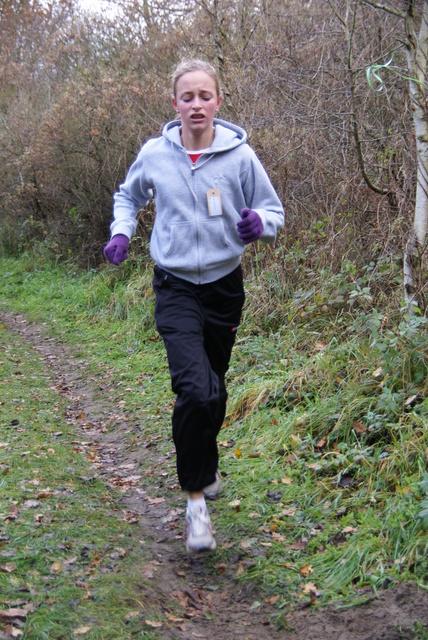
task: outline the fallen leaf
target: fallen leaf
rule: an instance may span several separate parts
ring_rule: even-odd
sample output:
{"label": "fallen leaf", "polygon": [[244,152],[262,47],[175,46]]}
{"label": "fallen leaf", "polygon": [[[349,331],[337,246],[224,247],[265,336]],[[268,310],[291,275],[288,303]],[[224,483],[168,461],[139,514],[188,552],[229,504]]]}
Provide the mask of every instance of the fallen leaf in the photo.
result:
{"label": "fallen leaf", "polygon": [[416,394],[411,396],[405,400],[404,405],[407,406],[411,405],[418,397],[418,394]]}
{"label": "fallen leaf", "polygon": [[149,579],[152,579],[154,576],[154,567],[149,565],[146,566],[142,568],[142,572],[143,576]]}
{"label": "fallen leaf", "polygon": [[11,562],[1,565],[0,566],[0,571],[7,573],[11,573],[12,572],[16,569],[16,565],[12,562]]}
{"label": "fallen leaf", "polygon": [[24,607],[18,608],[14,607],[7,610],[0,610],[0,618],[5,619],[22,618],[26,618],[28,614],[34,610],[34,605],[31,603],[27,603]]}
{"label": "fallen leaf", "polygon": [[289,548],[295,550],[301,551],[306,550],[307,544],[308,543],[302,540],[299,540],[289,545],[286,546]]}
{"label": "fallen leaf", "polygon": [[90,630],[91,632],[92,627],[88,626],[84,627],[81,627],[75,630],[74,631],[74,635],[86,635]]}
{"label": "fallen leaf", "polygon": [[16,505],[12,505],[9,509],[8,514],[5,518],[6,522],[8,520],[15,520],[18,516],[20,512],[17,506]]}
{"label": "fallen leaf", "polygon": [[39,501],[33,500],[26,500],[25,502],[24,500],[23,506],[26,508],[36,508],[40,505]]}
{"label": "fallen leaf", "polygon": [[50,573],[53,574],[58,574],[62,572],[63,571],[63,567],[61,563],[62,562],[56,561],[51,565],[50,569]]}
{"label": "fallen leaf", "polygon": [[276,533],[274,530],[272,533],[272,540],[275,542],[281,542],[281,543],[286,541],[286,537],[284,535]]}
{"label": "fallen leaf", "polygon": [[362,435],[366,430],[366,426],[363,422],[359,421],[354,421],[353,424],[353,428],[356,434],[358,435]]}
{"label": "fallen leaf", "polygon": [[320,341],[316,343],[315,344],[315,350],[320,351],[326,348],[327,344],[324,342]]}
{"label": "fallen leaf", "polygon": [[161,628],[163,625],[163,623],[158,621],[153,621],[146,619],[145,622],[146,625],[152,628]]}
{"label": "fallen leaf", "polygon": [[248,540],[245,540],[241,541],[239,546],[244,549],[250,549],[252,545],[251,544]]}
{"label": "fallen leaf", "polygon": [[321,470],[321,466],[318,462],[316,463],[306,463],[306,467],[310,469],[317,470]]}
{"label": "fallen leaf", "polygon": [[184,622],[184,618],[177,617],[171,614],[166,614],[167,619],[171,622],[175,623],[179,623]]}
{"label": "fallen leaf", "polygon": [[23,636],[23,632],[20,630],[10,625],[7,625],[2,632],[4,635],[0,636],[0,638],[18,638]]}
{"label": "fallen leaf", "polygon": [[46,488],[48,489],[42,490],[38,493],[37,497],[41,499],[47,498],[52,496],[52,492],[51,492],[50,488]]}
{"label": "fallen leaf", "polygon": [[314,596],[317,592],[317,589],[315,584],[311,582],[309,582],[304,585],[303,590],[302,588],[303,593],[310,594],[314,594]]}
{"label": "fallen leaf", "polygon": [[95,552],[91,560],[90,565],[91,566],[96,566],[100,564],[102,560],[100,554],[97,552]]}
{"label": "fallen leaf", "polygon": [[342,531],[343,534],[352,534],[356,532],[357,531],[356,527],[350,526],[348,526],[342,529]]}
{"label": "fallen leaf", "polygon": [[76,587],[81,588],[88,589],[88,585],[89,586],[86,582],[80,580],[76,580],[76,582],[74,583]]}
{"label": "fallen leaf", "polygon": [[165,498],[153,498],[147,497],[147,502],[148,500],[149,504],[159,504],[165,502]]}
{"label": "fallen leaf", "polygon": [[308,564],[304,564],[300,569],[300,574],[304,577],[308,577],[312,574],[313,570],[312,566]]}
{"label": "fallen leaf", "polygon": [[231,448],[234,446],[234,442],[230,440],[228,441],[221,441],[219,442],[219,446],[221,446],[225,448]]}
{"label": "fallen leaf", "polygon": [[235,457],[239,459],[240,458],[242,458],[242,452],[240,448],[236,448],[235,451]]}
{"label": "fallen leaf", "polygon": [[140,613],[139,611],[135,610],[136,611],[131,611],[127,614],[124,617],[125,620],[130,620],[133,618],[139,617]]}
{"label": "fallen leaf", "polygon": [[238,510],[240,509],[241,500],[237,499],[237,500],[232,501],[228,503],[229,506]]}

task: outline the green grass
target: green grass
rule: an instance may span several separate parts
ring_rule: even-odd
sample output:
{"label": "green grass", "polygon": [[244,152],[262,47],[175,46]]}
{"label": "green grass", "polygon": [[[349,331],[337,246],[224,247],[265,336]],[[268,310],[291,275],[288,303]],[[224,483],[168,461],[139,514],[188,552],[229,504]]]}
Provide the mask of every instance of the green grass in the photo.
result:
{"label": "green grass", "polygon": [[145,601],[143,593],[151,593],[138,568],[145,559],[134,524],[127,523],[117,506],[118,494],[95,477],[88,457],[77,444],[75,430],[65,416],[69,413],[65,399],[52,388],[42,364],[30,349],[2,326],[0,330],[0,420],[1,428],[0,461],[0,608],[4,611],[20,610],[28,613],[23,631],[25,639],[73,638],[79,630],[85,630],[86,637],[108,639],[139,637],[152,638],[143,620],[154,610],[153,597]]}
{"label": "green grass", "polygon": [[[348,300],[324,309],[339,280],[342,292],[344,275],[327,277],[324,272],[316,297],[280,290],[284,298],[276,300],[275,278],[282,274],[270,274],[267,288],[260,273],[247,278],[247,305],[229,371],[229,412],[220,436],[221,469],[225,477],[223,498],[211,508],[220,546],[207,562],[213,572],[221,565],[238,580],[256,585],[264,598],[275,603],[278,614],[303,603],[361,602],[372,592],[402,581],[416,581],[426,589],[428,572],[428,538],[425,519],[419,517],[426,499],[422,482],[428,466],[427,335],[423,318],[405,319],[392,306],[378,310],[364,299],[355,302],[354,288],[348,283]],[[120,267],[80,274],[71,266],[57,266],[27,259],[0,261],[0,304],[46,324],[48,332],[68,342],[89,373],[100,375],[111,385],[111,397],[123,402],[129,417],[143,410],[149,419],[143,435],[145,441],[168,429],[172,402],[165,352],[154,326],[150,267],[131,262]],[[46,583],[65,590],[54,597],[58,603],[80,598],[86,619],[95,620],[101,602],[106,605],[118,579],[133,592],[136,584],[132,568],[137,552],[117,518],[103,500],[105,488],[96,482],[89,491],[78,482],[87,472],[75,469],[85,463],[66,446],[61,447],[64,460],[60,477],[54,462],[58,454],[56,397],[49,401],[49,388],[43,390],[45,418],[37,423],[33,412],[31,429],[19,434],[16,460],[28,447],[28,459],[37,471],[42,459],[50,486],[65,486],[61,510],[51,506],[54,523],[45,521],[36,529],[30,546],[38,572],[32,579],[39,594]],[[82,554],[78,534],[81,523],[95,530],[92,551],[105,558],[104,546],[132,546],[111,576],[104,574],[90,581],[98,599],[84,601],[80,588],[73,587],[73,571],[85,579],[85,565],[76,564],[56,577],[49,572],[49,561]],[[25,487],[38,473],[26,467],[8,488],[9,500],[23,500],[11,487]],[[28,522],[18,536],[21,546],[7,542],[24,558],[24,540],[35,511],[23,510]],[[6,425],[34,404],[27,402],[7,405]],[[146,481],[163,491],[155,461]],[[117,629],[127,607],[125,594],[117,603]],[[10,585],[2,594],[11,607],[19,598]],[[171,442],[167,436],[157,443],[157,452],[171,453]],[[71,539],[70,554],[58,550],[57,543]],[[172,460],[164,468],[171,484],[175,480]],[[30,387],[12,392],[14,397],[28,398]],[[15,366],[7,357],[14,383],[25,384],[21,377],[12,375]],[[46,560],[36,550],[45,546],[51,550]],[[37,625],[39,607],[31,616],[31,624]],[[18,532],[19,519],[7,528]],[[5,441],[18,434],[9,430]],[[74,502],[79,494],[80,513]]]}

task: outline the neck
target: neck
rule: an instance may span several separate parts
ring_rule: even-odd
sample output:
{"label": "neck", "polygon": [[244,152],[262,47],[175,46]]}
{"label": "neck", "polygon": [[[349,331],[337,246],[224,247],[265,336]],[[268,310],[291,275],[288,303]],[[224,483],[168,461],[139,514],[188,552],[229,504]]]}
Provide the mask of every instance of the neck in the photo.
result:
{"label": "neck", "polygon": [[181,129],[181,140],[184,147],[186,149],[194,151],[206,149],[210,147],[214,139],[215,134],[213,129],[206,132],[200,136],[195,136],[191,135],[188,131]]}

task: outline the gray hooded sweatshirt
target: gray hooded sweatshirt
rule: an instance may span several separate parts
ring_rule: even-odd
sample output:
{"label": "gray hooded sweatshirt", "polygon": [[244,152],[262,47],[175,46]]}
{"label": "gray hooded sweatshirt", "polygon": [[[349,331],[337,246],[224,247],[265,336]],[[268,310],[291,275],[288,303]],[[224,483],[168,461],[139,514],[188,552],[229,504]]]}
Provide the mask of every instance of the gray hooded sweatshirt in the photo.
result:
{"label": "gray hooded sweatshirt", "polygon": [[[243,129],[229,122],[214,119],[215,138],[212,144],[194,164],[181,143],[179,119],[164,126],[162,136],[145,142],[114,198],[114,219],[111,225],[111,235],[123,234],[131,238],[136,231],[138,211],[154,196],[156,207],[156,215],[150,242],[150,254],[157,265],[168,272],[198,285],[215,281],[232,272],[239,264],[245,247],[238,235],[236,227],[242,208],[247,207],[257,211],[263,223],[262,242],[271,243],[275,240],[278,229],[284,225],[284,213],[282,205],[262,165],[247,142],[247,134]],[[215,188],[216,203],[221,202],[221,207],[208,207],[208,197]]]}

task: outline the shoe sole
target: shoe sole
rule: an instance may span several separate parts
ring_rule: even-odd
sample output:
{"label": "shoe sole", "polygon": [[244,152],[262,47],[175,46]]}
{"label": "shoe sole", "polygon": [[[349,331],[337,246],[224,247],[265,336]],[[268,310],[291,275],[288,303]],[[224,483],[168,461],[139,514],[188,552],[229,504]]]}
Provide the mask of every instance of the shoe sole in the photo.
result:
{"label": "shoe sole", "polygon": [[219,499],[219,492],[215,494],[208,494],[204,493],[205,500],[206,499],[211,501],[215,501]]}
{"label": "shoe sole", "polygon": [[210,546],[199,548],[193,548],[186,545],[186,551],[190,554],[204,553],[215,550],[217,546],[215,541],[214,539],[212,543]]}
{"label": "shoe sole", "polygon": [[205,498],[211,501],[215,501],[218,500],[220,494],[221,488],[221,476],[219,472],[217,470],[216,475],[216,479],[218,476],[219,482],[219,490],[215,493],[206,493],[204,489],[203,488],[203,493]]}

